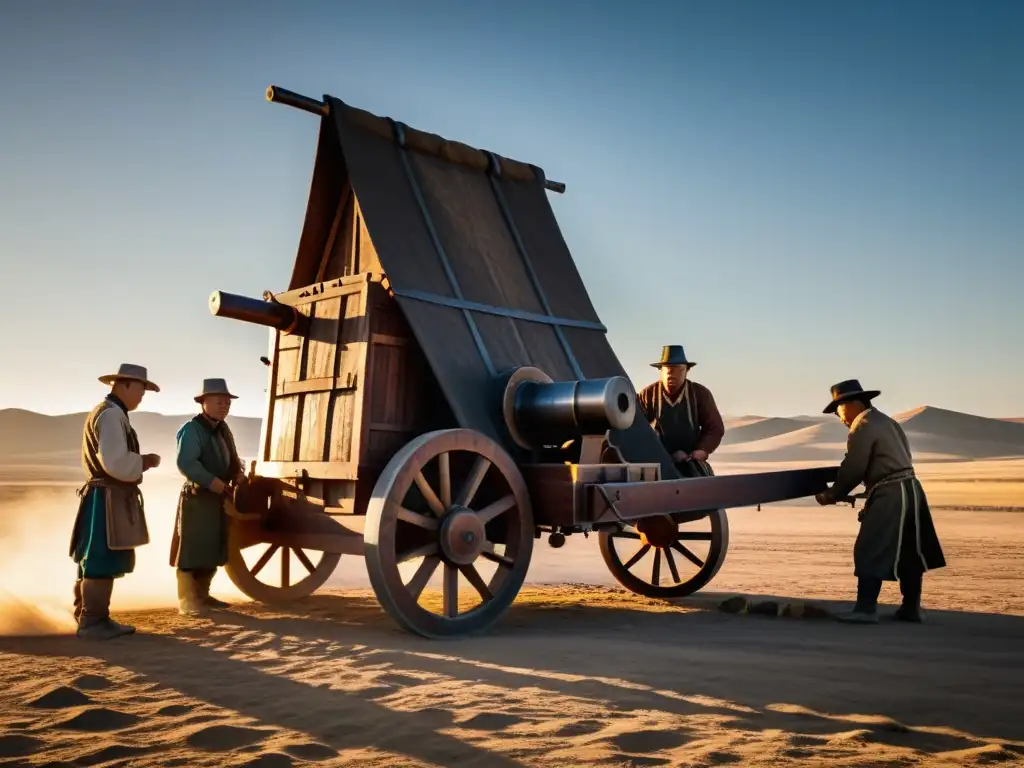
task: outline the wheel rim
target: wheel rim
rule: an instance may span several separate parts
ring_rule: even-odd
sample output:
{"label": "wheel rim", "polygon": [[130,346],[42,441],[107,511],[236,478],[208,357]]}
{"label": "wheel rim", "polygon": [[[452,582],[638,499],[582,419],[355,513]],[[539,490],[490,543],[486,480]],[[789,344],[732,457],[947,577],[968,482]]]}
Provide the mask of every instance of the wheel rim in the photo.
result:
{"label": "wheel rim", "polygon": [[[484,436],[471,430],[455,429],[424,434],[408,444],[394,456],[379,478],[368,506],[364,542],[369,577],[382,606],[403,628],[428,637],[450,636],[480,630],[492,624],[510,606],[524,580],[532,552],[534,530],[527,488],[517,466],[502,448]],[[438,579],[442,599],[436,612],[426,595],[426,586]]]}
{"label": "wheel rim", "polygon": [[[718,510],[696,519],[685,519],[681,522],[665,517],[676,530],[667,530],[659,520],[652,520],[650,529],[643,533],[634,525],[625,526],[618,531],[602,532],[600,536],[600,547],[605,561],[616,581],[637,594],[654,597],[679,597],[691,594],[705,586],[717,573],[723,564],[728,546],[728,523],[725,510]],[[644,528],[644,521],[637,521]]]}
{"label": "wheel rim", "polygon": [[308,596],[325,583],[334,571],[340,560],[341,555],[261,542],[239,549],[237,542],[231,541],[229,551],[229,559],[225,569],[229,577],[238,589],[251,598],[263,602],[280,602],[298,599]]}

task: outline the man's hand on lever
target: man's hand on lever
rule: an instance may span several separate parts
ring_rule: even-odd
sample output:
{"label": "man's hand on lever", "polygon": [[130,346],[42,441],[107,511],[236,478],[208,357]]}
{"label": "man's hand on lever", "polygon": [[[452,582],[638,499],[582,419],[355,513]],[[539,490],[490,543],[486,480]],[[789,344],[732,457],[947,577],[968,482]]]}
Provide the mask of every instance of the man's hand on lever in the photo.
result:
{"label": "man's hand on lever", "polygon": [[690,455],[680,450],[673,452],[672,457],[671,457],[674,463],[681,463],[690,460]]}
{"label": "man's hand on lever", "polygon": [[690,459],[697,461],[708,461],[708,455],[706,451],[699,449],[697,449],[690,454]]}

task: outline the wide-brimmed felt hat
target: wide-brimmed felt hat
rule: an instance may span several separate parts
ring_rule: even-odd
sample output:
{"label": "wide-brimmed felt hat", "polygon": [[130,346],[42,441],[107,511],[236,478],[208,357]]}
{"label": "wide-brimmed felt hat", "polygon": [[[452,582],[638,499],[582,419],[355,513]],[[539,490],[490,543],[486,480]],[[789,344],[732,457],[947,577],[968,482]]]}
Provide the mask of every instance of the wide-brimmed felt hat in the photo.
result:
{"label": "wide-brimmed felt hat", "polygon": [[860,399],[862,398],[870,400],[876,397],[880,394],[880,390],[864,390],[859,381],[855,379],[841,381],[831,387],[832,401],[824,408],[823,413],[829,414],[835,412],[839,404],[855,399]]}
{"label": "wide-brimmed felt hat", "polygon": [[202,391],[193,399],[198,403],[207,396],[214,395],[226,395],[232,399],[237,399],[237,396],[233,395],[228,389],[225,378],[209,378],[203,380]]}
{"label": "wide-brimmed felt hat", "polygon": [[111,385],[120,380],[138,381],[142,382],[147,390],[155,392],[160,392],[159,387],[153,382],[149,380],[147,368],[137,365],[125,363],[120,365],[117,373],[100,376],[98,380],[102,383],[107,385]]}
{"label": "wide-brimmed felt hat", "polygon": [[657,368],[680,365],[690,368],[698,364],[687,359],[683,345],[664,345],[662,352],[661,359],[657,362],[649,364],[653,367]]}

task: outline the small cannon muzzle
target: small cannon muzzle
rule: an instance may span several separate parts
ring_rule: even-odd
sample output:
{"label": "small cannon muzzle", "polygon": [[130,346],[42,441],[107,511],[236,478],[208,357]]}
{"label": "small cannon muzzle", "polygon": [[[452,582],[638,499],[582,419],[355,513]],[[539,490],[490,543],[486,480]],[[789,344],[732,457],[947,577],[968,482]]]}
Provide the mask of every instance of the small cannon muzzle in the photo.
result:
{"label": "small cannon muzzle", "polygon": [[583,435],[601,435],[610,429],[626,429],[634,422],[636,404],[636,394],[628,379],[621,376],[589,380],[553,382],[535,369],[519,369],[510,379],[506,391],[506,419],[517,442],[527,447],[558,445]]}
{"label": "small cannon muzzle", "polygon": [[211,295],[209,301],[211,313],[216,316],[229,318],[273,328],[286,333],[303,335],[308,327],[308,317],[292,307],[272,300],[261,300],[215,290]]}

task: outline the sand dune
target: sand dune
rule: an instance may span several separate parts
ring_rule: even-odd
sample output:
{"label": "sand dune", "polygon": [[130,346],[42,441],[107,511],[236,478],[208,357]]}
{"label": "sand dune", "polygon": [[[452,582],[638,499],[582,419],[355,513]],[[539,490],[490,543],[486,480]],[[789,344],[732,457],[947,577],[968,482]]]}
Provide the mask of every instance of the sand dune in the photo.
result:
{"label": "sand dune", "polygon": [[[79,413],[54,416],[19,409],[3,409],[0,413],[0,481],[21,480],[33,478],[59,480],[81,478],[80,455],[83,425],[86,413]],[[142,411],[131,414],[132,424],[138,434],[143,451],[156,453],[170,461],[160,469],[166,471],[175,454],[177,429],[194,414],[170,415]],[[228,421],[234,432],[242,456],[255,457],[258,447],[261,419],[229,416]]]}
{"label": "sand dune", "polygon": [[722,445],[730,445],[767,439],[803,429],[809,425],[805,419],[769,417],[769,418],[750,419],[744,423],[734,426],[728,427]]}
{"label": "sand dune", "polygon": [[[1024,424],[1020,424],[930,407],[924,407],[894,416],[907,432],[916,461],[925,462],[1024,456]],[[848,431],[837,419],[830,418],[808,426],[797,419],[769,419],[749,423],[734,430],[738,434],[729,439],[729,433],[715,456],[719,462],[726,461],[818,462],[822,460],[841,460],[844,455]]]}
{"label": "sand dune", "polygon": [[[836,418],[817,414],[788,417],[764,417],[753,415],[725,418],[728,431],[715,457],[717,462],[756,461],[821,463],[842,459],[848,432]],[[0,475],[0,481],[76,481],[79,477],[79,456],[83,413],[51,416],[15,409],[0,410]],[[1024,422],[988,418],[927,406],[894,416],[905,425],[917,462],[949,461],[1024,456]],[[145,450],[171,459],[175,451],[174,434],[190,415],[170,416],[141,411],[131,416]],[[243,457],[250,459],[257,454],[260,419],[231,416],[230,421]],[[161,475],[175,472],[169,461],[158,470]]]}
{"label": "sand dune", "polygon": [[723,444],[715,454],[715,458],[719,461],[735,459],[745,461],[760,459],[767,461],[810,461],[831,460],[837,457],[841,459],[844,455],[848,431],[837,419],[791,430],[766,438],[731,444]]}
{"label": "sand dune", "polygon": [[987,442],[1009,446],[1016,446],[1018,450],[1024,451],[1024,424],[996,419],[981,417],[933,407],[924,407],[896,416],[906,431],[921,434],[928,434],[966,440],[973,442]]}

